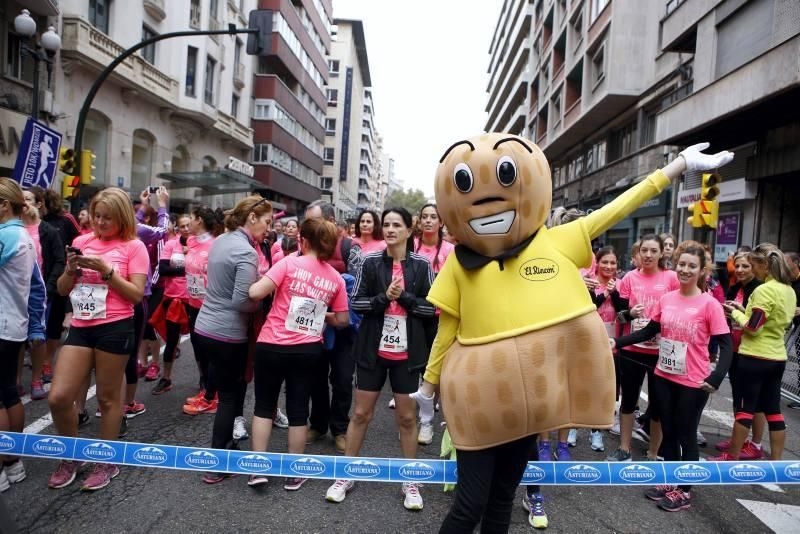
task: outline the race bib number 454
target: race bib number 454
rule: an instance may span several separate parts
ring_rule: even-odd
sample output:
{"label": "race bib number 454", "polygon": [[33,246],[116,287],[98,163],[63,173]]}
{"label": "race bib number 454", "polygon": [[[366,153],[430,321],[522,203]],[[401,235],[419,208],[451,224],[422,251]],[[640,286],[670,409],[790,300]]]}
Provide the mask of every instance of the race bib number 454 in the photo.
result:
{"label": "race bib number 454", "polygon": [[399,315],[385,315],[381,337],[379,350],[387,352],[398,353],[407,352],[407,340],[406,317]]}

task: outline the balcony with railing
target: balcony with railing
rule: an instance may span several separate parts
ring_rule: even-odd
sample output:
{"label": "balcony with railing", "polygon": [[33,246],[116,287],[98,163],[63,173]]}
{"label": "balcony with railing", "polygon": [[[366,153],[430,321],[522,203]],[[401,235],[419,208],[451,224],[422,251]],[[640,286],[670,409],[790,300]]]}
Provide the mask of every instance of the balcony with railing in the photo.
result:
{"label": "balcony with railing", "polygon": [[160,22],[166,18],[165,5],[165,0],[143,0],[143,5],[144,9],[151,17]]}
{"label": "balcony with railing", "polygon": [[243,148],[253,148],[253,130],[235,120],[233,117],[222,112],[217,112],[217,122],[212,126],[217,130],[236,142]]}

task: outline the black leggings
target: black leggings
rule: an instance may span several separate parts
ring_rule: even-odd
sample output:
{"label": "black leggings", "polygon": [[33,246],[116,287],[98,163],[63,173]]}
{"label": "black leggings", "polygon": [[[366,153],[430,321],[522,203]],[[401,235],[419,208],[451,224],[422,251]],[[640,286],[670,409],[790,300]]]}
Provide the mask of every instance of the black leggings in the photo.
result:
{"label": "black leggings", "polygon": [[[207,389],[208,378],[209,358],[207,354],[201,349],[197,342],[197,335],[195,332],[195,325],[200,309],[192,306],[187,303],[184,305],[189,319],[190,340],[193,348],[193,352],[199,368],[200,376],[200,383],[201,389]],[[211,397],[212,399],[216,391],[213,391]]]}
{"label": "black leggings", "polygon": [[736,375],[742,379],[736,381],[739,396],[735,410],[735,421],[749,428],[752,424],[753,414],[760,412],[764,412],[770,432],[785,430],[785,423],[780,408],[782,379],[787,361],[768,360],[740,354],[738,361]]}
{"label": "black leggings", "polygon": [[139,303],[134,306],[134,340],[127,364],[125,370],[126,384],[130,385],[138,383],[138,374],[137,370],[138,356],[139,349],[143,336],[145,320],[148,314],[148,307],[147,298],[143,298]]}
{"label": "black leggings", "polygon": [[321,354],[322,344],[306,344],[291,346],[284,346],[265,343],[257,343],[254,368],[255,409],[254,415],[261,418],[272,419],[274,415],[283,382],[286,382],[286,411],[290,426],[304,426],[308,423],[309,411],[309,402],[315,378],[315,370]]}
{"label": "black leggings", "polygon": [[235,418],[242,413],[242,408],[247,386],[244,378],[247,360],[247,342],[234,343],[217,340],[198,334],[195,341],[200,349],[210,356],[209,366],[219,394],[219,401],[212,432],[212,448],[223,449],[229,448],[232,444],[232,429]]}
{"label": "black leggings", "polygon": [[0,339],[0,400],[4,408],[8,409],[20,403],[20,399],[17,388],[17,372],[20,350],[24,343]]}
{"label": "black leggings", "polygon": [[[702,413],[708,399],[708,393],[698,388],[693,388],[682,385],[660,376],[656,376],[654,380],[654,388],[657,393],[658,405],[657,410],[661,415],[661,424],[663,436],[660,449],[665,461],[699,461],[699,451],[696,434]],[[685,491],[689,491],[691,486],[683,485],[679,488]]]}
{"label": "black leggings", "polygon": [[[167,337],[163,355],[163,359],[165,363],[170,363],[174,361],[177,349],[180,342],[181,332],[181,328],[180,324],[165,320]],[[161,303],[161,305],[165,315],[174,298],[164,297]]]}
{"label": "black leggings", "polygon": [[[649,405],[654,407],[658,405],[653,397],[657,394],[654,387],[654,370],[658,359],[658,355],[635,352],[624,350],[620,350],[619,356],[621,376],[621,389],[622,397],[620,409],[620,414],[632,414],[637,406],[645,374],[647,375],[649,397],[650,395]],[[658,421],[658,414],[650,409],[652,419]]]}
{"label": "black leggings", "polygon": [[160,286],[153,286],[151,289],[151,295],[147,297],[148,303],[148,313],[146,316],[147,320],[145,324],[143,339],[151,341],[156,341],[156,336],[154,328],[149,323],[150,319],[160,303],[163,296],[164,289]]}
{"label": "black leggings", "polygon": [[458,450],[457,455],[458,480],[454,502],[440,529],[440,533],[472,533],[480,521],[482,533],[508,533],[515,494],[523,475],[527,462],[536,446],[536,436],[532,435],[501,445],[481,450],[472,451]]}

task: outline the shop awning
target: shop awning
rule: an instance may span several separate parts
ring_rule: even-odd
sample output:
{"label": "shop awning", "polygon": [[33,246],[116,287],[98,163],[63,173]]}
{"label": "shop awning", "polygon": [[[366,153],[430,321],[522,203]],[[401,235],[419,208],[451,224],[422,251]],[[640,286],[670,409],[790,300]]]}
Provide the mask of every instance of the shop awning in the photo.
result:
{"label": "shop awning", "polygon": [[[242,173],[228,169],[223,168],[213,171],[176,172],[160,173],[157,177],[170,183],[172,188],[198,188],[202,190],[204,195],[208,196],[239,193],[249,193],[268,188],[263,183]],[[279,202],[270,201],[274,209],[286,209],[286,205]]]}

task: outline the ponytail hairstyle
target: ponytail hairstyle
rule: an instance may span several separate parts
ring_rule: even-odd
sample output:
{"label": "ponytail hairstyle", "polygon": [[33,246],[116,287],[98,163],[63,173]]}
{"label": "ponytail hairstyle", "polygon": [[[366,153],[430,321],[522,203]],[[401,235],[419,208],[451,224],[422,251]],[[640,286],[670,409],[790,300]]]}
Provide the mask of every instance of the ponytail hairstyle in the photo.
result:
{"label": "ponytail hairstyle", "polygon": [[[392,207],[384,210],[381,216],[381,229],[386,216],[391,213],[395,213],[401,216],[402,219],[407,228],[413,230],[413,218],[409,211],[402,207]],[[413,252],[414,250],[413,236],[409,235],[406,241],[406,248],[407,252]]]}
{"label": "ponytail hairstyle", "polygon": [[207,204],[194,209],[192,212],[193,217],[200,219],[205,229],[213,235],[218,236],[224,231],[224,212],[220,209],[212,210]]}
{"label": "ponytail hairstyle", "polygon": [[238,202],[234,208],[225,212],[224,224],[226,229],[233,231],[245,225],[250,213],[255,213],[256,217],[261,217],[265,215],[271,215],[273,210],[270,202],[259,195],[251,195]]}
{"label": "ponytail hairstyle", "polygon": [[12,214],[16,217],[21,215],[26,204],[22,190],[18,183],[6,177],[0,177],[0,200],[7,200],[11,207]]}
{"label": "ponytail hairstyle", "polygon": [[[422,213],[427,208],[433,208],[436,212],[437,217],[439,221],[439,227],[437,237],[436,253],[433,260],[433,268],[435,273],[439,266],[439,256],[444,238],[443,230],[444,226],[440,213],[436,204],[434,203],[427,203],[420,208],[418,218],[418,226],[421,226]],[[420,229],[420,235],[418,240],[415,252],[419,252],[419,250],[422,245],[422,233]]]}
{"label": "ponytail hairstyle", "polygon": [[775,245],[771,243],[760,243],[754,250],[750,252],[750,259],[763,265],[766,264],[770,276],[781,283],[790,285],[794,278],[792,270],[783,252]]}
{"label": "ponytail hairstyle", "polygon": [[658,243],[662,255],[658,262],[658,267],[663,270],[667,268],[666,266],[668,258],[663,254],[664,250],[664,243],[662,239],[659,235],[653,234],[645,234],[639,239],[640,247],[646,241],[654,241]]}
{"label": "ponytail hairstyle", "polygon": [[[315,251],[319,260],[326,261],[332,257],[335,251],[338,239],[337,238],[336,226],[332,222],[318,218],[306,218],[300,226],[299,232],[299,236],[308,242],[311,249]],[[284,237],[284,242],[291,238]]]}
{"label": "ponytail hairstyle", "polygon": [[684,254],[689,254],[698,258],[701,268],[697,283],[700,290],[704,292],[707,290],[707,278],[711,271],[711,266],[708,261],[707,251],[704,245],[698,242],[692,240],[688,240],[682,242],[676,246],[672,257],[673,265],[677,265],[680,256]]}
{"label": "ponytail hairstyle", "polygon": [[280,246],[284,256],[288,256],[298,250],[299,246],[297,238],[285,237],[280,242]]}

